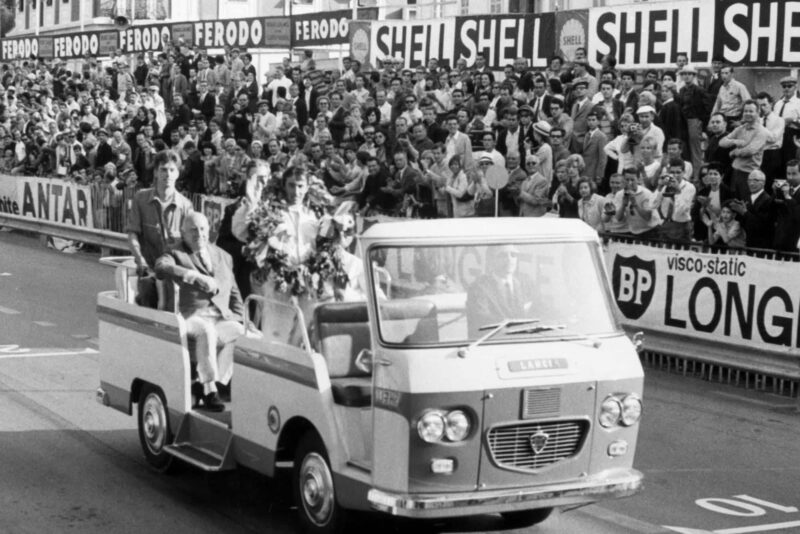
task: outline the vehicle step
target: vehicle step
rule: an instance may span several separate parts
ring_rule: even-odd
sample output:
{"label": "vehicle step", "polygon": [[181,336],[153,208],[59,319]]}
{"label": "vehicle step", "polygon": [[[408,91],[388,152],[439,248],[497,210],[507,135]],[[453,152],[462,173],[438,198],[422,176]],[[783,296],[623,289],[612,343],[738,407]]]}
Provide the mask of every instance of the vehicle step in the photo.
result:
{"label": "vehicle step", "polygon": [[223,464],[224,462],[222,457],[209,451],[198,448],[190,443],[178,443],[165,446],[164,450],[169,454],[186,462],[202,470],[209,472],[215,472],[223,470]]}
{"label": "vehicle step", "polygon": [[226,410],[222,412],[213,412],[205,410],[201,408],[193,408],[191,412],[192,416],[196,418],[217,426],[221,426],[227,429],[232,429],[232,421],[231,412],[228,407],[230,403],[226,403]]}

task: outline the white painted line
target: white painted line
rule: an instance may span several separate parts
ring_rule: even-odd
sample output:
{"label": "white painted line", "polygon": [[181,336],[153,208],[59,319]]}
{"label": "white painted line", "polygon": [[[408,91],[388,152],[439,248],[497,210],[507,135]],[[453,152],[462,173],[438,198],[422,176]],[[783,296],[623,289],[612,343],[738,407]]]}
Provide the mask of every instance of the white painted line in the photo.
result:
{"label": "white painted line", "polygon": [[55,324],[47,321],[33,321],[33,324],[44,327],[52,327],[56,326]]}
{"label": "white painted line", "polygon": [[38,349],[44,352],[37,352],[31,348],[29,353],[24,351],[28,349],[23,349],[19,352],[0,352],[0,360],[5,359],[28,358],[46,357],[67,356],[97,354],[100,352],[95,349],[87,348],[78,350],[58,349],[53,350],[45,349]]}
{"label": "white painted line", "polygon": [[759,406],[770,408],[778,408],[791,407],[795,405],[795,402],[779,403],[774,403],[750,398],[732,393],[717,391],[711,391],[715,395],[740,401]]}
{"label": "white painted line", "polygon": [[12,276],[12,274],[7,272],[2,272],[1,274],[0,272],[0,276]]}
{"label": "white painted line", "polygon": [[1,313],[9,315],[16,315],[22,313],[16,310],[0,306],[0,313]]}
{"label": "white painted line", "polygon": [[788,522],[741,527],[716,530],[713,532],[716,534],[744,534],[779,530],[800,527],[800,521],[794,521]]}

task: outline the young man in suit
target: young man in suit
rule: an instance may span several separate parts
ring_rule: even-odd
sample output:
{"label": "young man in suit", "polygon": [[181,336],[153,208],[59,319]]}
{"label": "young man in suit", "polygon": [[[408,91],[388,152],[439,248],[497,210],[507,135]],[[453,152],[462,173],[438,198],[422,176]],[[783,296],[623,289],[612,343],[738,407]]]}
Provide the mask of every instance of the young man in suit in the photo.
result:
{"label": "young man in suit", "polygon": [[731,209],[737,213],[745,231],[747,247],[769,249],[773,245],[775,225],[774,212],[774,203],[772,198],[764,189],[766,178],[763,172],[757,169],[750,172],[746,182],[750,193],[746,200],[738,199],[731,203]]}
{"label": "young man in suit", "polygon": [[593,181],[597,187],[605,192],[603,181],[605,176],[605,171],[607,160],[607,155],[604,149],[608,141],[605,135],[599,128],[599,114],[603,111],[591,111],[587,116],[587,126],[588,130],[585,136],[581,154],[584,158],[585,166],[584,175]]}
{"label": "young man in suit", "polygon": [[209,242],[209,226],[207,218],[202,213],[192,212],[183,222],[181,234],[182,242],[173,249],[159,257],[156,263],[156,273],[179,284],[179,309],[186,323],[188,337],[196,340],[197,373],[200,386],[194,386],[193,390],[202,400],[203,408],[217,412],[224,410],[224,405],[219,397],[217,382],[227,387],[233,372],[233,347],[236,339],[245,332],[242,324],[243,302],[233,275],[231,255]]}
{"label": "young man in suit", "polygon": [[593,108],[591,101],[587,94],[588,81],[580,80],[573,83],[573,90],[576,100],[572,107],[571,116],[573,122],[572,153],[580,153],[582,152],[585,135],[588,130],[587,119]]}

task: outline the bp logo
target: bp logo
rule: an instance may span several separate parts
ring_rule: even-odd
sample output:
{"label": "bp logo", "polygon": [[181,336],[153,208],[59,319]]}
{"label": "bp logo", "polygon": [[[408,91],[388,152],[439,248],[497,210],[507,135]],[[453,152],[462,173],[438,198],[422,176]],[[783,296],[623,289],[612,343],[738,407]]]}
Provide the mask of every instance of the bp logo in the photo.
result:
{"label": "bp logo", "polygon": [[655,261],[645,261],[637,256],[627,257],[616,255],[613,263],[612,280],[614,295],[620,310],[625,317],[632,320],[640,318],[645,312],[651,303],[655,288]]}

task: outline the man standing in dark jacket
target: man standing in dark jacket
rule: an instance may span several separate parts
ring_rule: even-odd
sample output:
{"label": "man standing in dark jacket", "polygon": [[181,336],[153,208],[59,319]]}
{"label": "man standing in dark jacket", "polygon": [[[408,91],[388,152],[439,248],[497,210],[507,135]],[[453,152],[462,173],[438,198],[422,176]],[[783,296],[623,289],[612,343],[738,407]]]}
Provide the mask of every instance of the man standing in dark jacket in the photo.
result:
{"label": "man standing in dark jacket", "polygon": [[678,100],[687,123],[689,148],[695,179],[697,178],[699,170],[703,163],[703,156],[701,144],[704,125],[707,121],[708,113],[708,103],[705,90],[697,84],[695,79],[697,72],[695,68],[687,65],[679,72],[684,85],[680,90]]}
{"label": "man standing in dark jacket", "polygon": [[774,248],[780,251],[797,252],[800,238],[800,161],[793,159],[786,164],[786,181],[775,181],[775,208],[776,222],[774,244]]}

